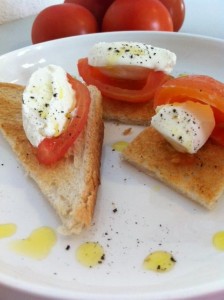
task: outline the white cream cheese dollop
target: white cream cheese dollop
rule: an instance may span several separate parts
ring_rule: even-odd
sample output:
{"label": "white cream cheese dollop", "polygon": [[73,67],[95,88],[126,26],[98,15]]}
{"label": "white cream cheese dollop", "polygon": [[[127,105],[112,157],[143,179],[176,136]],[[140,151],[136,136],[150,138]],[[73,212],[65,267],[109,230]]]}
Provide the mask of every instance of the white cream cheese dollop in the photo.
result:
{"label": "white cream cheese dollop", "polygon": [[64,69],[55,65],[49,65],[39,69],[32,74],[23,94],[22,113],[23,125],[26,135],[30,142],[36,148],[42,140],[47,137],[54,137],[60,135],[63,131],[72,113],[74,113],[74,108],[76,103],[75,98],[75,93],[67,79],[67,75]]}
{"label": "white cream cheese dollop", "polygon": [[159,132],[163,135],[166,140],[177,150],[181,152],[191,153],[191,154],[195,153],[205,144],[213,130],[215,125],[215,121],[213,111],[209,105],[197,103],[198,102],[186,101],[188,102],[162,105],[156,108],[156,115],[153,116],[151,122],[151,126],[155,128]]}
{"label": "white cream cheese dollop", "polygon": [[176,62],[176,57],[175,53],[165,49],[152,46],[147,44],[134,42],[113,42],[109,43],[101,42],[94,45],[91,49],[88,56],[88,64],[94,67],[106,67],[121,66],[141,68],[152,69],[156,71],[162,71],[167,74],[171,73]]}

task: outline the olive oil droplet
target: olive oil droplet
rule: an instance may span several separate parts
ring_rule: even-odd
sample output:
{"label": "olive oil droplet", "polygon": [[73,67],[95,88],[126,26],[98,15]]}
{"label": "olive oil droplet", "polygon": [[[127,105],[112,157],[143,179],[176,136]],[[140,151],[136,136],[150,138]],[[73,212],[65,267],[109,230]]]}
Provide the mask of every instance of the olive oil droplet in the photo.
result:
{"label": "olive oil droplet", "polygon": [[15,224],[11,223],[6,223],[8,224],[0,224],[0,239],[9,237],[15,234],[16,230],[17,230],[17,226]]}
{"label": "olive oil droplet", "polygon": [[126,148],[129,143],[124,141],[120,141],[118,142],[117,142],[112,145],[112,149],[117,151],[120,152],[124,152],[122,151]]}
{"label": "olive oil droplet", "polygon": [[13,241],[11,244],[11,250],[21,255],[29,257],[33,259],[40,260],[46,258],[50,252],[53,246],[55,245],[57,238],[55,233],[54,230],[49,227],[41,227],[36,229],[32,232],[28,238],[20,240]]}
{"label": "olive oil droplet", "polygon": [[166,272],[171,270],[174,266],[176,262],[176,261],[172,255],[171,253],[164,251],[157,251],[150,253],[144,260],[143,265],[144,269],[153,271],[158,272]]}
{"label": "olive oil droplet", "polygon": [[213,244],[215,247],[215,248],[219,250],[224,251],[224,231],[220,231],[216,233],[215,233],[213,237]]}
{"label": "olive oil droplet", "polygon": [[90,268],[102,263],[105,257],[104,250],[102,246],[97,242],[88,242],[81,244],[76,251],[76,257],[79,263],[83,265],[83,266],[90,267]]}

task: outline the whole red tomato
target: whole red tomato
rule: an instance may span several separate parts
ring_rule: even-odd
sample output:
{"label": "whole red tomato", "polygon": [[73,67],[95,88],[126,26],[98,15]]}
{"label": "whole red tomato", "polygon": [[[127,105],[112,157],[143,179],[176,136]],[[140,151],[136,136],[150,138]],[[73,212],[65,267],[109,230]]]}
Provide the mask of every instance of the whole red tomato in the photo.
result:
{"label": "whole red tomato", "polygon": [[82,6],[73,4],[59,4],[50,6],[41,11],[36,17],[32,26],[32,31],[31,35],[33,44],[38,43],[50,40],[71,36],[89,33],[94,33],[98,31],[98,27],[97,22],[95,18],[89,10]]}
{"label": "whole red tomato", "polygon": [[166,7],[158,0],[115,0],[108,9],[103,19],[102,30],[105,31],[135,30],[143,30],[166,31],[173,31],[173,25],[171,16]]}
{"label": "whole red tomato", "polygon": [[92,13],[96,18],[99,26],[101,26],[102,20],[105,13],[107,9],[111,4],[115,0],[65,0],[64,3],[69,3],[78,4],[83,6],[90,10]]}
{"label": "whole red tomato", "polygon": [[166,7],[168,10],[172,18],[173,22],[174,31],[178,31],[181,27],[184,21],[185,15],[185,5],[183,0],[160,0]]}

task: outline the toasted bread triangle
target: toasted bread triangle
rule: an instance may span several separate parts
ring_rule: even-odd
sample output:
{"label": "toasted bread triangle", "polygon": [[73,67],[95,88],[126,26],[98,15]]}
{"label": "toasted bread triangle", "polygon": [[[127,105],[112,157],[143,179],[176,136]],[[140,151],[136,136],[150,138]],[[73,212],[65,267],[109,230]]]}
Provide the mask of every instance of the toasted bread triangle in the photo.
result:
{"label": "toasted bread triangle", "polygon": [[151,118],[155,113],[153,106],[153,101],[149,100],[151,101],[140,103],[130,103],[128,102],[115,100],[103,97],[103,102],[102,100],[103,108],[103,116],[105,120],[110,120],[115,121],[126,124],[139,125],[149,125],[151,121]]}
{"label": "toasted bread triangle", "polygon": [[224,191],[224,148],[208,140],[204,146],[194,155],[180,153],[175,150],[156,130],[151,127],[147,127],[126,147],[123,153],[123,158],[130,163],[147,174],[156,178],[191,199],[209,209],[213,207]]}
{"label": "toasted bread triangle", "polygon": [[83,228],[88,227],[91,223],[96,200],[98,187],[100,182],[100,166],[101,152],[103,137],[103,128],[101,94],[94,86],[89,87],[92,99],[87,124],[84,130],[68,153],[62,160],[51,166],[46,166],[39,164],[35,154],[35,149],[29,142],[24,132],[22,123],[21,108],[22,95],[24,87],[19,85],[4,83],[0,83],[0,130],[11,146],[18,159],[28,174],[37,184],[46,198],[52,206],[62,222],[62,225],[59,230],[64,234],[80,233]]}

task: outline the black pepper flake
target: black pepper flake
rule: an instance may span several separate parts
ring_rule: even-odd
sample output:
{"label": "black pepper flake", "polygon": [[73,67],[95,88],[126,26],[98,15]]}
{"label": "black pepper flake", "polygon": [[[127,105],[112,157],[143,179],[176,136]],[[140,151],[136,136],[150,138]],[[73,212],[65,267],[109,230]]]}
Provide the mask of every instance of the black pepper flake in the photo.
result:
{"label": "black pepper flake", "polygon": [[114,210],[113,208],[113,213],[116,213],[118,211],[116,207]]}
{"label": "black pepper flake", "polygon": [[170,259],[170,260],[175,263],[176,261],[174,257],[172,255]]}
{"label": "black pepper flake", "polygon": [[104,253],[101,257],[101,260],[105,260],[105,255]]}
{"label": "black pepper flake", "polygon": [[70,245],[67,245],[65,249],[68,251],[70,249]]}
{"label": "black pepper flake", "polygon": [[54,92],[53,97],[57,97],[57,93],[55,93]]}

